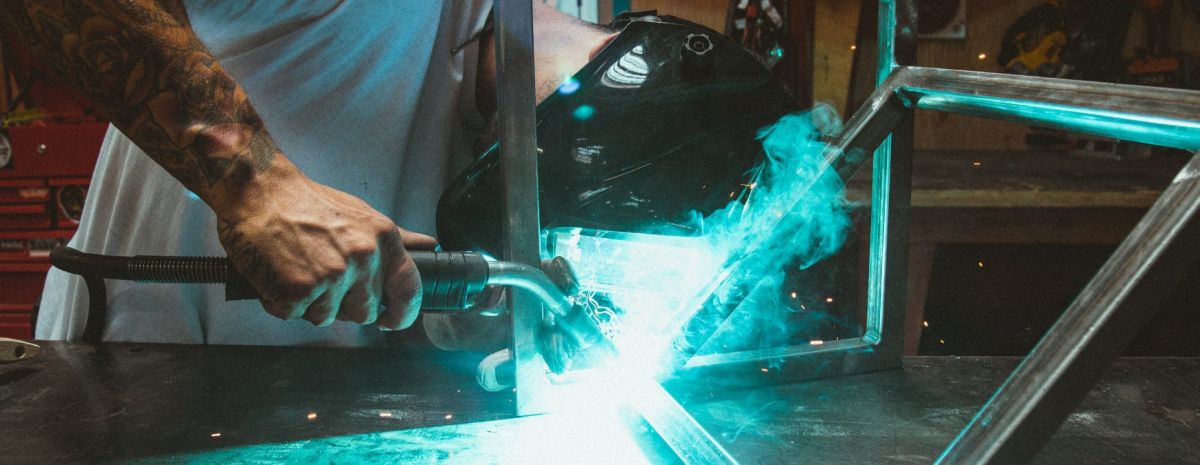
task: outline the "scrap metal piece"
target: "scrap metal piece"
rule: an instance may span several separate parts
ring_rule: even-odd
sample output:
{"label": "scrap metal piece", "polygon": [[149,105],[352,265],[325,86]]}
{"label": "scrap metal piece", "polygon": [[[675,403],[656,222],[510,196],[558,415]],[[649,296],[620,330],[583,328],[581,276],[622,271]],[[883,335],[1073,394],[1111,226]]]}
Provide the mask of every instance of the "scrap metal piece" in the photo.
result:
{"label": "scrap metal piece", "polygon": [[0,338],[0,363],[8,363],[15,362],[34,357],[40,354],[42,348],[35,344],[17,339],[5,338]]}

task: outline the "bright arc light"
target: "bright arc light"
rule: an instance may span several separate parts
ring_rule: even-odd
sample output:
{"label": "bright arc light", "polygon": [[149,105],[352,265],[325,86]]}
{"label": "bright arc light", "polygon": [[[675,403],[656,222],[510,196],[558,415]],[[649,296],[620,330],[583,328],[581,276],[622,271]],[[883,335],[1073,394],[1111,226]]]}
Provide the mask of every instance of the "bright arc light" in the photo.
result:
{"label": "bright arc light", "polygon": [[569,77],[564,83],[559,86],[558,92],[563,95],[569,95],[574,93],[579,90],[581,85],[579,81],[573,77]]}

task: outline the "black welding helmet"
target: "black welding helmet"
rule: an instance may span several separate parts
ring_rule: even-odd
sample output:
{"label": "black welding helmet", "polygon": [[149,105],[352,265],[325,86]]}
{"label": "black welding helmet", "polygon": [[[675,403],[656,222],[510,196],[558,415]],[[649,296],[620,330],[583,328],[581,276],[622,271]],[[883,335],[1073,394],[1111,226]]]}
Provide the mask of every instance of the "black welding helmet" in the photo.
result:
{"label": "black welding helmet", "polygon": [[[621,20],[622,32],[591,61],[535,108],[539,166],[540,216],[543,228],[576,227],[626,232],[649,232],[668,235],[695,235],[690,219],[722,208],[749,180],[752,169],[765,157],[756,133],[798,107],[759,57],[710,29],[677,19],[650,17]],[[454,181],[440,199],[437,220],[439,240],[445,249],[499,253],[503,226],[502,186],[498,147],[494,144]]]}

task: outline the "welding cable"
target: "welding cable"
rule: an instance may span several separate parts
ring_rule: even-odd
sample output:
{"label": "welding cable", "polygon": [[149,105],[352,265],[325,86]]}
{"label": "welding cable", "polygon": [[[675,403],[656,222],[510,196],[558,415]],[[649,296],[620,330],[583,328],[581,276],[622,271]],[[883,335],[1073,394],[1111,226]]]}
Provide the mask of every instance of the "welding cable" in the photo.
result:
{"label": "welding cable", "polygon": [[[578,281],[570,264],[560,257],[544,262],[545,270],[521,263],[490,260],[478,253],[459,252],[408,251],[422,279],[422,312],[464,312],[471,308],[477,295],[489,286],[510,286],[530,291],[555,317],[555,324],[582,349],[598,345],[605,350],[612,345],[599,328],[592,324],[585,311],[564,292],[578,292]],[[90,303],[91,312],[101,316],[105,311],[103,279],[112,279],[164,283],[225,283],[226,300],[247,300],[259,298],[250,282],[239,274],[225,257],[138,256],[126,257],[85,253],[69,247],[61,246],[53,249],[50,255],[51,263],[62,270],[83,276],[88,284],[90,298],[99,301]],[[105,319],[89,317],[89,324]]]}
{"label": "welding cable", "polygon": [[499,392],[513,388],[513,361],[511,349],[506,348],[493,353],[483,359],[477,366],[477,383],[484,390],[490,392]]}

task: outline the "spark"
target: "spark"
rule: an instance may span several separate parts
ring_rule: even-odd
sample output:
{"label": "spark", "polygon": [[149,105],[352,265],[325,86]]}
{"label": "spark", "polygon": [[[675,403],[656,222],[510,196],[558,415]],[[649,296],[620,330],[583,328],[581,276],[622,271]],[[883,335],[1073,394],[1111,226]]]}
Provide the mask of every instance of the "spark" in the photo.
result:
{"label": "spark", "polygon": [[984,264],[983,261],[978,261],[977,264],[980,269],[984,268]]}
{"label": "spark", "polygon": [[765,367],[761,368],[760,367],[760,371],[765,373],[769,372],[769,369]]}
{"label": "spark", "polygon": [[929,327],[929,325],[928,321],[923,321],[922,323],[924,327]]}
{"label": "spark", "polygon": [[857,48],[857,46],[855,45],[850,45],[850,50],[856,50]]}
{"label": "spark", "polygon": [[981,162],[979,161],[975,161],[971,164],[976,167],[977,167],[981,166]]}
{"label": "spark", "polygon": [[985,60],[987,58],[987,54],[985,53],[981,53],[978,55],[978,59],[981,61]]}
{"label": "spark", "polygon": [[210,437],[215,438],[220,438],[222,435],[223,434],[219,432],[215,432],[210,434]]}
{"label": "spark", "polygon": [[797,292],[794,291],[790,293],[791,298],[793,299],[797,299],[798,297],[798,296]]}
{"label": "spark", "polygon": [[945,340],[943,339],[939,339],[939,344],[945,344]]}
{"label": "spark", "polygon": [[390,418],[394,415],[390,412],[384,411],[385,412],[380,412],[379,415],[382,418]]}
{"label": "spark", "polygon": [[810,345],[815,346],[819,346],[824,344],[824,342],[823,340],[815,339],[817,340],[812,340],[810,341]]}
{"label": "spark", "polygon": [[445,420],[451,420],[453,417],[453,415],[451,414],[446,414],[444,417]]}
{"label": "spark", "polygon": [[830,296],[825,299],[826,303],[830,303],[830,304],[834,302],[834,298]]}
{"label": "spark", "polygon": [[315,412],[309,412],[306,416],[307,419],[311,421],[311,420],[315,420],[318,418],[318,414]]}

